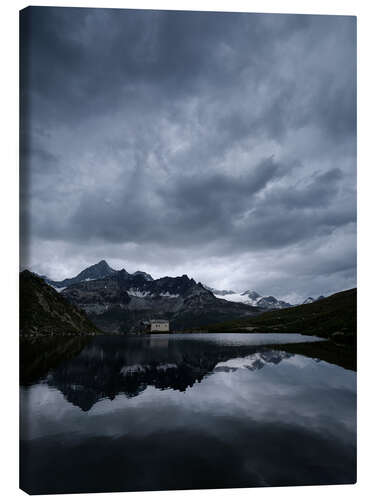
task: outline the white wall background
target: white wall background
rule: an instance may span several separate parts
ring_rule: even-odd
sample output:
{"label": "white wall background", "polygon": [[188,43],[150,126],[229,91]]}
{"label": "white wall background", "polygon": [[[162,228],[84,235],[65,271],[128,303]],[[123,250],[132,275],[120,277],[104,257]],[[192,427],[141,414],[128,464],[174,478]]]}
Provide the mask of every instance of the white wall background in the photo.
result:
{"label": "white wall background", "polygon": [[[373,453],[375,447],[373,417],[373,395],[375,334],[373,322],[374,278],[374,194],[373,137],[375,108],[373,95],[375,87],[373,49],[375,45],[374,32],[375,9],[373,2],[336,0],[295,1],[287,0],[190,0],[88,1],[60,1],[56,0],[23,2],[16,0],[2,5],[1,16],[0,44],[2,69],[1,86],[1,180],[1,278],[1,350],[1,409],[2,429],[0,468],[2,473],[1,490],[3,498],[9,499],[22,497],[26,494],[18,490],[18,309],[18,137],[18,10],[28,5],[41,5],[68,6],[202,10],[220,10],[265,12],[358,15],[358,67],[359,71],[358,130],[359,135],[358,174],[359,214],[359,265],[358,269],[359,295],[359,445],[359,465],[358,484],[354,486],[341,486],[317,487],[241,490],[212,490],[204,491],[139,493],[88,495],[84,498],[168,499],[186,500],[215,499],[248,499],[250,495],[257,499],[300,499],[302,495],[304,500],[337,497],[343,500],[355,498],[370,498],[374,494]],[[48,498],[61,498],[54,495]]]}

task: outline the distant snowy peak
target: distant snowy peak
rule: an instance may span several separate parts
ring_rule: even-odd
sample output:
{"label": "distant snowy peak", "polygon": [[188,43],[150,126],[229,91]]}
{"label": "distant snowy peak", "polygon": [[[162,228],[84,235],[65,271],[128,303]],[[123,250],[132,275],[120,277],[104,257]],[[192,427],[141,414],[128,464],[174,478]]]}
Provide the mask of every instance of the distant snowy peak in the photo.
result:
{"label": "distant snowy peak", "polygon": [[[242,303],[266,310],[282,309],[292,307],[294,306],[288,302],[279,299],[273,296],[264,296],[254,290],[249,289],[243,292],[236,292],[232,290],[218,290],[205,285],[203,285],[205,289],[209,290],[211,292],[218,298],[223,298],[228,301]],[[324,298],[324,296],[322,295],[316,298],[310,297],[306,298],[301,304],[309,304],[315,302]]]}
{"label": "distant snowy peak", "polygon": [[285,308],[292,307],[292,304],[289,303],[278,299],[272,296],[267,296],[269,297],[262,297],[257,300],[257,306],[266,309],[281,309]]}
{"label": "distant snowy peak", "polygon": [[305,304],[309,304],[320,300],[326,298],[322,295],[316,298],[316,299],[312,297],[309,297],[302,302],[303,306]]}
{"label": "distant snowy peak", "polygon": [[225,300],[233,302],[238,302],[268,310],[273,309],[280,309],[290,307],[293,305],[278,299],[272,296],[263,296],[254,290],[247,290],[241,293],[237,293],[232,291],[229,291],[223,295],[223,291],[219,291],[219,292],[206,286],[216,297],[221,298],[224,296]]}
{"label": "distant snowy peak", "polygon": [[257,292],[253,290],[247,290],[240,295],[245,296],[250,300],[253,301],[256,301],[263,297]]}
{"label": "distant snowy peak", "polygon": [[228,295],[234,294],[237,293],[231,290],[218,290],[208,286],[209,285],[202,285],[205,289],[211,292],[216,296],[220,297]]}
{"label": "distant snowy peak", "polygon": [[264,309],[280,309],[284,308],[291,307],[291,304],[278,299],[272,296],[263,296],[254,290],[247,290],[240,295],[245,298],[245,303]]}

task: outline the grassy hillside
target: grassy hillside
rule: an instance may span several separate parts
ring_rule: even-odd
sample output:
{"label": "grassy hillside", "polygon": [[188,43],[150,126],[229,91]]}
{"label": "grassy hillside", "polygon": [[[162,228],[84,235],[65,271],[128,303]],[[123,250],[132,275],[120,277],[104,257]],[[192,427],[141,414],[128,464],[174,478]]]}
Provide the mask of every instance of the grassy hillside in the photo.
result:
{"label": "grassy hillside", "polygon": [[356,288],[334,294],[311,304],[302,305],[280,310],[270,311],[255,317],[242,318],[234,321],[213,324],[208,328],[208,332],[262,332],[301,333],[309,335],[315,335],[326,338],[331,337],[346,341],[354,340],[356,336],[357,294]]}
{"label": "grassy hillside", "polygon": [[69,334],[78,335],[101,332],[96,328],[83,311],[72,305],[42,279],[27,270],[20,273],[20,335],[33,335],[37,334],[46,335],[56,335]]}

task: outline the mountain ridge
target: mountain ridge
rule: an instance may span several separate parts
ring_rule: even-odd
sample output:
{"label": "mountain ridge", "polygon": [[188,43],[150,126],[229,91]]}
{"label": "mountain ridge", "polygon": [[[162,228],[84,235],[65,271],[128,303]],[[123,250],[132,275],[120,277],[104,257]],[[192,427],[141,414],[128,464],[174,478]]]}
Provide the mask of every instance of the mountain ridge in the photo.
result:
{"label": "mountain ridge", "polygon": [[215,296],[220,297],[224,297],[228,301],[247,304],[254,307],[258,307],[265,310],[276,309],[280,309],[294,306],[287,302],[278,299],[272,296],[263,296],[254,290],[248,290],[239,293],[232,290],[216,290],[206,285],[204,285],[205,288],[211,291]]}
{"label": "mountain ridge", "polygon": [[[139,270],[131,274],[124,269],[118,270],[112,269],[104,259],[85,269],[74,277],[55,282],[46,276],[40,277],[56,290],[69,302],[85,312],[97,327],[108,333],[136,332],[141,323],[157,317],[162,317],[169,320],[173,329],[203,328],[208,325],[222,321],[236,320],[242,317],[258,315],[266,311],[279,310],[296,307],[289,303],[278,299],[273,296],[263,296],[254,290],[249,289],[241,293],[237,293],[232,290],[216,290],[185,275],[174,277],[166,276],[155,280],[150,274]],[[309,297],[307,301],[321,300],[322,296],[317,299]]]}
{"label": "mountain ridge", "polygon": [[108,332],[122,333],[136,331],[139,326],[140,322],[157,317],[161,317],[170,320],[172,330],[203,326],[217,319],[227,319],[259,313],[259,309],[245,304],[230,302],[216,297],[200,283],[185,275],[177,277],[164,277],[150,281],[144,273],[138,273],[130,274],[123,270],[102,278],[86,280],[74,283],[61,290],[61,295],[70,302],[85,311],[93,322],[101,329]]}
{"label": "mountain ridge", "polygon": [[[110,267],[106,261],[103,258],[101,261],[86,268],[75,276],[71,278],[67,278],[63,280],[53,280],[45,276],[39,276],[42,278],[49,284],[55,288],[59,290],[67,287],[74,284],[84,281],[88,281],[97,279],[101,279],[115,274],[121,272],[125,272],[126,274],[130,274],[125,269],[117,270]],[[151,281],[153,280],[152,276],[149,274],[139,270],[132,274],[133,276],[140,275],[144,276],[146,280]]]}
{"label": "mountain ridge", "polygon": [[[68,286],[85,281],[89,281],[97,279],[102,279],[121,272],[134,277],[139,276],[143,276],[146,281],[154,281],[154,278],[149,274],[143,271],[138,270],[133,273],[128,273],[125,269],[115,270],[109,266],[106,260],[102,259],[101,261],[86,268],[75,276],[71,278],[66,278],[62,280],[53,280],[44,275],[38,275],[58,291],[61,291]],[[249,289],[243,292],[237,292],[231,289],[218,290],[205,284],[201,284],[205,289],[211,292],[218,298],[225,298],[225,300],[232,302],[242,303],[267,310],[288,308],[299,304],[293,304],[279,299],[271,295],[267,296],[262,295],[254,290]],[[309,297],[302,302],[300,304],[306,304],[311,303],[317,300],[320,300],[325,297],[322,295],[317,298]]]}

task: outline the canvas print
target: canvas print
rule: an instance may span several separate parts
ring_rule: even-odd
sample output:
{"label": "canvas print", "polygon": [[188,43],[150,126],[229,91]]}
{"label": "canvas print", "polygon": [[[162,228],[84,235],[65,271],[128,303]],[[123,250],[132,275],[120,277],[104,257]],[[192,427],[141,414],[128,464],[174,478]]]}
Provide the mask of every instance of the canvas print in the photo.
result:
{"label": "canvas print", "polygon": [[356,18],[347,16],[39,7],[28,7],[20,12],[20,487],[29,494],[46,494],[350,484],[356,483]]}

